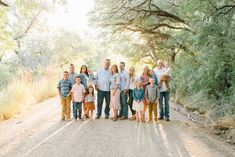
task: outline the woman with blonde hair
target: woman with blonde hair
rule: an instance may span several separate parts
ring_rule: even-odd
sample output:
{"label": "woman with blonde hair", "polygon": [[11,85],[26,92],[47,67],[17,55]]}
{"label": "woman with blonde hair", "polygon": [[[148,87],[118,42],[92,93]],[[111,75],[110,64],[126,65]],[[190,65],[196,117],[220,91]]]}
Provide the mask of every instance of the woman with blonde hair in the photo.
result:
{"label": "woman with blonde hair", "polygon": [[131,116],[130,120],[135,120],[136,118],[136,112],[137,111],[133,110],[133,91],[136,87],[137,76],[136,78],[135,73],[135,68],[133,67],[132,66],[129,70],[129,76],[130,80],[128,81],[130,81],[129,86],[129,94],[128,92],[129,96],[129,99],[128,104],[132,114],[132,118]]}
{"label": "woman with blonde hair", "polygon": [[110,103],[110,108],[113,109],[114,114],[113,121],[119,120],[118,119],[118,112],[120,109],[120,105],[121,107],[120,102],[120,77],[117,65],[113,65],[111,68],[111,72],[110,85],[110,89],[111,93],[110,94],[111,98]]}

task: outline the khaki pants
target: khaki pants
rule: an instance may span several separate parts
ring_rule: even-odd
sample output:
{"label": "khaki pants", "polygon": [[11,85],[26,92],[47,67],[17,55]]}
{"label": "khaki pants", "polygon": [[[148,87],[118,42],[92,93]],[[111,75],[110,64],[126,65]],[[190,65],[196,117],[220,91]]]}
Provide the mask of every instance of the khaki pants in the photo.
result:
{"label": "khaki pants", "polygon": [[157,121],[157,103],[152,103],[151,101],[149,104],[149,121],[152,121],[153,115],[152,117],[152,113],[154,113],[154,120]]}
{"label": "khaki pants", "polygon": [[70,106],[71,102],[71,96],[67,96],[66,98],[61,98],[61,109],[62,107],[61,118],[63,119],[68,118],[66,119],[70,119],[71,111],[71,104]]}

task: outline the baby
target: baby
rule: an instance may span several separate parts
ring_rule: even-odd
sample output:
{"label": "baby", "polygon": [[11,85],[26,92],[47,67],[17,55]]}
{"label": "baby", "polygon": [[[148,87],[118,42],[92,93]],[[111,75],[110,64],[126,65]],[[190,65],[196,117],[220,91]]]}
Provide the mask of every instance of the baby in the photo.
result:
{"label": "baby", "polygon": [[170,82],[172,77],[171,74],[171,69],[169,65],[170,64],[166,62],[165,65],[165,71],[159,82],[159,88],[163,87],[162,86],[162,83],[165,82],[167,89],[170,89]]}

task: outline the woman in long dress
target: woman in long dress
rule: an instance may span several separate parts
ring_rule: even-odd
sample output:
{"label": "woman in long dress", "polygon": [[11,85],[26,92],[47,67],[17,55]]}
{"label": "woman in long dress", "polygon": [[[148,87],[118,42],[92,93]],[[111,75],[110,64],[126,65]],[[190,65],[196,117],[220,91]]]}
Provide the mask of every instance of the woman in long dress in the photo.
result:
{"label": "woman in long dress", "polygon": [[110,80],[110,89],[111,93],[110,91],[111,97],[110,104],[110,108],[113,109],[114,114],[113,121],[119,120],[118,119],[118,112],[120,109],[120,105],[121,107],[120,102],[120,76],[119,74],[117,65],[113,65],[111,68],[112,74]]}

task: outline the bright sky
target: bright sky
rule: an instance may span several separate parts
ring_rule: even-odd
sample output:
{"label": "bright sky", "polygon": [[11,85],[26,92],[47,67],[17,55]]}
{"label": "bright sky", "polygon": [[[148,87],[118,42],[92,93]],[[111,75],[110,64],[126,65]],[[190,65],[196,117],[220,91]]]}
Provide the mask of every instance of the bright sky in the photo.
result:
{"label": "bright sky", "polygon": [[55,11],[48,15],[49,23],[50,27],[57,28],[64,28],[73,30],[77,31],[83,36],[86,34],[84,33],[91,32],[92,30],[92,28],[88,26],[88,19],[87,14],[94,6],[94,0],[67,0],[67,4],[64,6],[58,6]]}

